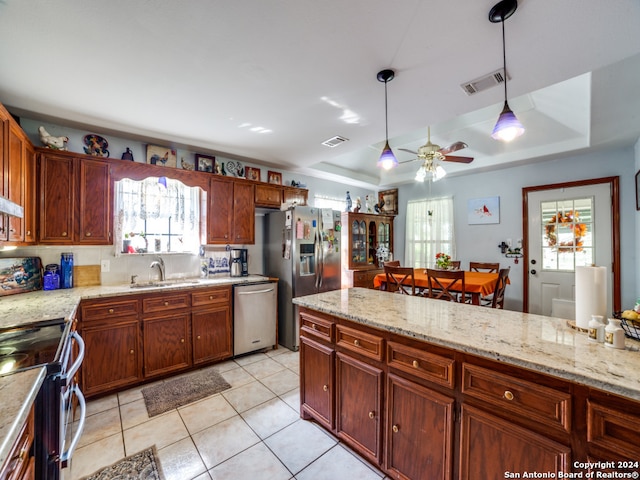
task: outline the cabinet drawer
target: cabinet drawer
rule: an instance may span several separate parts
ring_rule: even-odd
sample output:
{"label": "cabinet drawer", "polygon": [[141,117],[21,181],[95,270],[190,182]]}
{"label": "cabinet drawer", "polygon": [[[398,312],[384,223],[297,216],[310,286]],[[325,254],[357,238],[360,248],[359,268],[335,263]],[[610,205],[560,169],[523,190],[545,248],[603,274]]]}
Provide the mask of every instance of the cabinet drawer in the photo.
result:
{"label": "cabinet drawer", "polygon": [[177,293],[175,294],[169,294],[143,298],[142,303],[143,313],[161,312],[175,309],[188,308],[189,306],[189,293]]}
{"label": "cabinet drawer", "polygon": [[462,392],[466,395],[473,397],[504,410],[508,414],[513,415],[568,432],[570,432],[571,422],[571,395],[554,389],[508,375],[498,373],[491,370],[466,363],[464,363],[462,370]]}
{"label": "cabinet drawer", "polygon": [[383,359],[383,338],[341,325],[336,325],[336,341],[337,345],[341,346],[351,351],[359,353],[367,357],[380,361]]}
{"label": "cabinet drawer", "polygon": [[230,300],[230,288],[218,288],[220,289],[210,290],[198,291],[191,294],[192,307],[196,307],[217,304],[227,304]]}
{"label": "cabinet drawer", "polygon": [[126,300],[113,300],[98,302],[82,303],[81,310],[82,320],[85,321],[96,319],[111,318],[109,317],[118,318],[128,315],[138,315],[138,303],[137,299],[128,299]]}
{"label": "cabinet drawer", "polygon": [[305,313],[300,313],[300,321],[301,331],[308,337],[314,337],[331,343],[334,339],[334,322]]}
{"label": "cabinet drawer", "polygon": [[449,388],[453,388],[455,384],[454,379],[454,360],[415,348],[406,346],[393,342],[387,342],[387,362],[389,366],[424,379],[444,386]]}
{"label": "cabinet drawer", "polygon": [[631,405],[624,411],[599,404],[589,399],[587,405],[587,439],[589,443],[617,453],[624,457],[637,460],[640,443],[640,416],[630,412],[637,411],[637,404]]}
{"label": "cabinet drawer", "polygon": [[280,207],[283,197],[282,187],[276,187],[271,185],[267,185],[257,184],[255,188],[255,204],[258,206],[271,206]]}

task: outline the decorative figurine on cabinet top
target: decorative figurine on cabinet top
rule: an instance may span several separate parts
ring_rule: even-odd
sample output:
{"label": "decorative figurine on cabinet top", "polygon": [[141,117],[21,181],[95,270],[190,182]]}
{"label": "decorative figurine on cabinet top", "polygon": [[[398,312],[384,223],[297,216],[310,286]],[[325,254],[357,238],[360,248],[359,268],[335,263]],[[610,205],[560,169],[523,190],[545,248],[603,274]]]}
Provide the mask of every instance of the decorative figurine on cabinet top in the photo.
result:
{"label": "decorative figurine on cabinet top", "polygon": [[70,139],[66,136],[58,136],[58,137],[50,135],[43,126],[39,126],[38,130],[41,142],[47,147],[53,149],[57,150],[66,151],[67,149],[66,143]]}
{"label": "decorative figurine on cabinet top", "polygon": [[133,153],[129,147],[126,147],[126,151],[122,154],[121,159],[124,160],[134,161]]}

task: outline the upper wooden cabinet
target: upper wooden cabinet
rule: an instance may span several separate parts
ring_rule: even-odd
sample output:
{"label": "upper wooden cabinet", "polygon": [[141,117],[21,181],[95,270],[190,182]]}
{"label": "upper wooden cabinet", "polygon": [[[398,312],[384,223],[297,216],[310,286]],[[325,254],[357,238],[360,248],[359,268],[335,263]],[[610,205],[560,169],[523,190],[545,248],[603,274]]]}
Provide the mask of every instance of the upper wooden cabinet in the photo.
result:
{"label": "upper wooden cabinet", "polygon": [[212,177],[210,182],[209,201],[207,216],[207,244],[253,244],[255,240],[255,214],[254,187],[253,183],[227,179],[223,177]]}
{"label": "upper wooden cabinet", "polygon": [[111,233],[113,224],[112,213],[113,184],[111,180],[109,163],[87,158],[76,158],[71,154],[57,152],[40,154],[40,221],[39,242],[51,244],[71,244],[108,245],[112,243]]}
{"label": "upper wooden cabinet", "polygon": [[282,203],[293,205],[302,206],[307,205],[308,190],[304,189],[264,183],[257,183],[255,186],[255,201],[256,207],[275,208],[280,208]]}

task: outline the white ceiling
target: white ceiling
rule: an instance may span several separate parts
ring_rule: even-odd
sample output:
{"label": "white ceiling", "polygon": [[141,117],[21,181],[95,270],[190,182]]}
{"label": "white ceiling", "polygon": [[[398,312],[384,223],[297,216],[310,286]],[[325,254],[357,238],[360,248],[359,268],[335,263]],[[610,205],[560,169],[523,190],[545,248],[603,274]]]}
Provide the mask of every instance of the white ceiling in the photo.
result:
{"label": "white ceiling", "polygon": [[[509,104],[528,131],[509,145],[493,141],[490,134],[504,101],[502,85],[468,97],[459,85],[502,68],[501,24],[488,22],[488,12],[497,0],[265,0],[243,1],[199,0],[108,0],[0,0],[0,101],[16,113],[103,133],[118,134],[185,147],[326,178],[349,179],[356,185],[382,187],[412,181],[418,161],[386,173],[375,166],[384,142],[384,84],[375,79],[377,72],[388,67],[396,71],[396,78],[388,84],[390,145],[401,162],[414,157],[397,148],[416,149],[426,142],[426,126],[431,125],[432,141],[444,146],[461,139],[470,146],[456,154],[476,157],[472,165],[445,164],[450,174],[461,174],[595,148],[630,145],[640,137],[640,97],[637,90],[640,74],[640,4],[639,0],[520,0],[517,12],[505,22]],[[320,143],[337,134],[350,140],[332,150]],[[267,133],[252,132],[251,127],[269,129]]]}

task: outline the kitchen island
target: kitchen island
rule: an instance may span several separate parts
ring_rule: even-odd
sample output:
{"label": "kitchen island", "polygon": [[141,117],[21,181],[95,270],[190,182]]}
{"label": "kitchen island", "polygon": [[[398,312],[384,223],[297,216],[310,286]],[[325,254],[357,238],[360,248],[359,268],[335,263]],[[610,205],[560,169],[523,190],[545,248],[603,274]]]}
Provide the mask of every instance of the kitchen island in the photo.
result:
{"label": "kitchen island", "polygon": [[[640,343],[627,338],[625,350],[612,349],[588,341],[586,334],[568,326],[567,320],[356,288],[300,297],[293,301],[300,306],[301,344],[301,416],[319,423],[394,478],[525,478],[524,472],[552,472],[555,476],[528,478],[560,478],[563,473],[581,474],[584,479],[589,473],[640,472]],[[587,462],[613,462],[589,467]]]}

